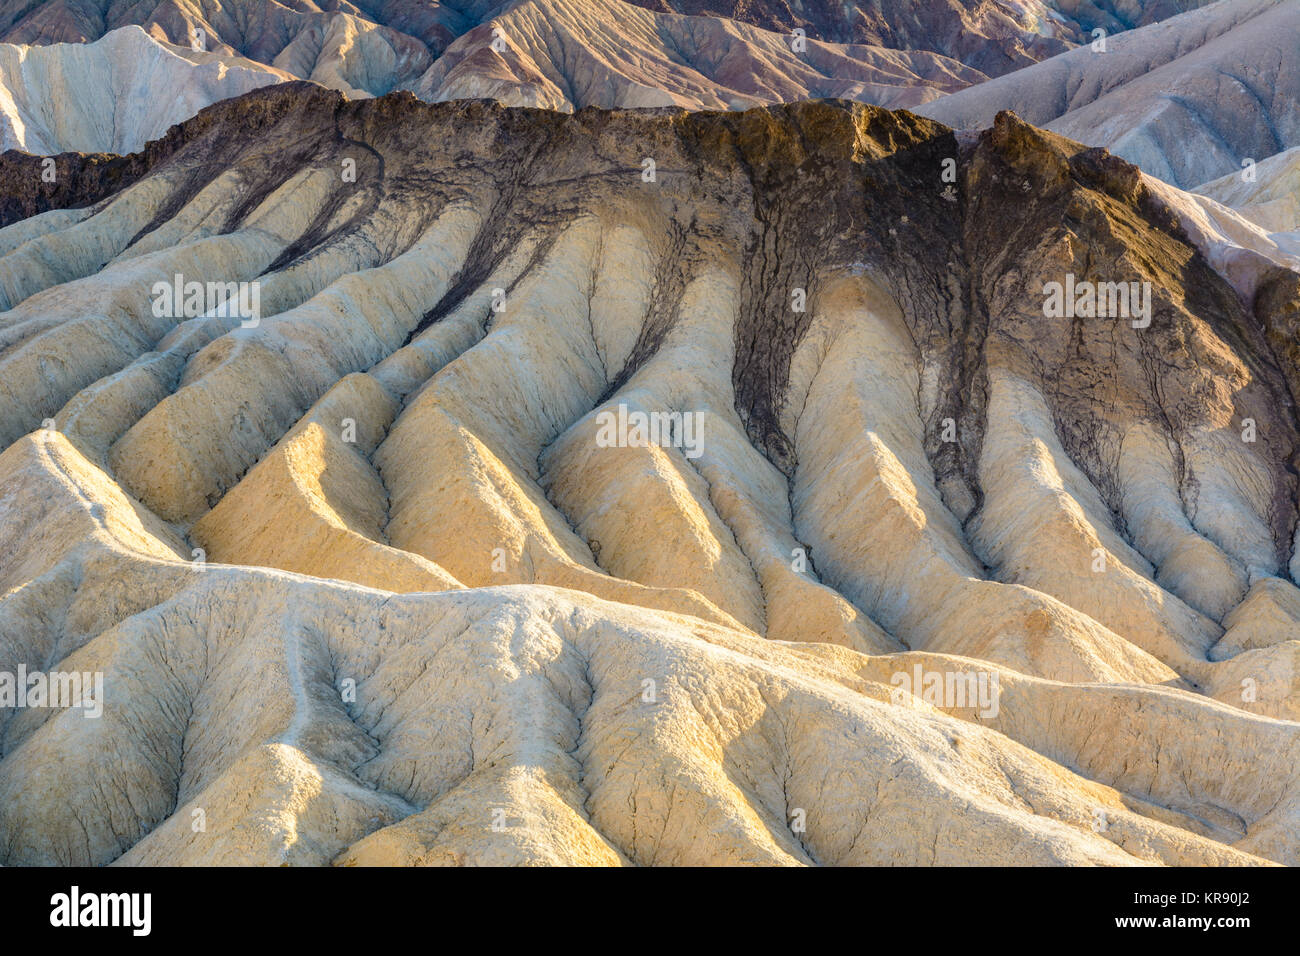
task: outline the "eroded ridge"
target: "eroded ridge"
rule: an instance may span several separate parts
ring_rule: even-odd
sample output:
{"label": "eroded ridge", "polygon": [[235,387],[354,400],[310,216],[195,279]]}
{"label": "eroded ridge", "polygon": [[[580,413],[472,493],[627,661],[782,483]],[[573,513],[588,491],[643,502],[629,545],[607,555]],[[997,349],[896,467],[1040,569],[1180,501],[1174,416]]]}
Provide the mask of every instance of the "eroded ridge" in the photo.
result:
{"label": "eroded ridge", "polygon": [[[1296,863],[1300,805],[1295,370],[1277,344],[1290,317],[1285,261],[1242,249],[1226,278],[1213,268],[1231,239],[1176,190],[1154,188],[1130,165],[1003,116],[976,138],[906,113],[828,101],[736,113],[534,111],[470,102],[428,106],[403,93],[362,102],[289,83],[214,105],[129,162],[131,183],[108,193],[97,175],[51,210],[0,229],[0,439],[0,671],[102,674],[102,691],[48,706],[0,707],[0,861],[6,864],[923,863]],[[1071,289],[1068,308],[1050,303],[1053,285]]]}

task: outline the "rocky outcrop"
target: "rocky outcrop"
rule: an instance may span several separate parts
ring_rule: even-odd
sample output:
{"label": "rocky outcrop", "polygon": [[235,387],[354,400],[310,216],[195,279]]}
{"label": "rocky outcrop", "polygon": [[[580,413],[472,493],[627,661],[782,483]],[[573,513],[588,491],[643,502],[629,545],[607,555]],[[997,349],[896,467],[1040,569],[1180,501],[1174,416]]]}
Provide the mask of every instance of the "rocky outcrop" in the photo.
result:
{"label": "rocky outcrop", "polygon": [[[105,674],[103,717],[68,708],[0,711],[0,863],[670,864],[953,863],[1237,864],[1300,861],[1300,817],[1295,362],[1281,348],[1295,300],[1285,259],[1251,274],[1215,271],[1213,253],[1231,239],[1187,212],[1205,207],[1120,160],[1002,114],[979,136],[960,136],[928,119],[839,100],[730,112],[511,110],[489,102],[424,103],[406,93],[355,102],[311,84],[278,84],[208,108],[140,160],[140,178],[76,214],[57,209],[0,229],[0,429],[0,670],[57,668]],[[158,308],[158,288],[176,277],[257,289],[257,313]]]}

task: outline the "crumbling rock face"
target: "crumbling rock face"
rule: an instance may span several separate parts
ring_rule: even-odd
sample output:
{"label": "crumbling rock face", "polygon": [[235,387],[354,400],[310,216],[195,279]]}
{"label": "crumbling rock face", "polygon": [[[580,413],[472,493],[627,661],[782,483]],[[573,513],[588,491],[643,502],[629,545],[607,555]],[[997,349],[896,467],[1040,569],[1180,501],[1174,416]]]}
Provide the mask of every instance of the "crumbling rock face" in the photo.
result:
{"label": "crumbling rock face", "polygon": [[[1300,806],[1295,358],[1283,348],[1295,305],[1285,260],[1254,249],[1255,271],[1216,272],[1230,242],[1195,201],[1118,160],[1000,114],[990,130],[968,137],[910,113],[831,101],[736,112],[547,112],[472,101],[430,105],[402,93],[360,102],[302,82],[268,87],[211,107],[126,163],[133,179],[106,196],[103,176],[43,199],[52,209],[0,229],[0,667],[104,673],[103,717],[68,708],[0,709],[0,863],[588,864],[1033,863],[1292,864]],[[176,277],[240,289],[242,307],[158,305]],[[1112,287],[1053,311],[1050,285]]]}

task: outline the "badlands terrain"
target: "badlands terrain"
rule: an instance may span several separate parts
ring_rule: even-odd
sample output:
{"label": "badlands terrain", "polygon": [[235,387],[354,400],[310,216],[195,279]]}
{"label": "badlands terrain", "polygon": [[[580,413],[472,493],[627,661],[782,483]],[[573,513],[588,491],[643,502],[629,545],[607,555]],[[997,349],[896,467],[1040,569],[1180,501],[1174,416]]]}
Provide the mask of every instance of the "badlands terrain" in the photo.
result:
{"label": "badlands terrain", "polygon": [[[957,864],[1252,865],[1300,862],[1300,554],[1297,549],[1300,265],[1287,244],[1295,210],[1266,183],[1187,194],[1119,159],[1000,113],[978,134],[857,102],[810,102],[731,112],[522,110],[480,100],[430,104],[405,91],[364,100],[295,80],[225,98],[130,157],[64,153],[46,183],[40,156],[0,156],[0,398],[0,671],[103,673],[102,717],[75,707],[0,708],[0,863],[19,864]],[[1044,283],[1149,282],[1144,314],[1048,318]],[[653,413],[677,422],[654,443],[610,425]],[[239,291],[237,306],[184,291],[190,281]],[[1280,160],[1261,177],[1280,183],[1295,167]]]}
{"label": "badlands terrain", "polygon": [[[185,3],[0,0],[0,865],[1289,865],[1300,862],[1300,88],[1300,5],[1291,0],[802,0],[581,0]],[[14,697],[19,675],[87,676],[59,700]]]}
{"label": "badlands terrain", "polygon": [[407,89],[430,103],[472,98],[565,111],[586,108],[742,109],[807,99],[844,98],[891,108],[917,108],[953,127],[983,129],[1003,107],[1089,145],[1103,145],[1175,185],[1188,188],[1235,169],[1237,153],[1258,159],[1300,143],[1294,115],[1300,22],[1292,0],[1044,0],[875,0],[871,3],[735,3],[689,0],[516,0],[460,6],[402,0],[370,6],[238,0],[188,5],[80,0],[0,2],[0,147],[34,152],[134,152],[204,106],[259,86],[299,77],[359,99]]}
{"label": "badlands terrain", "polygon": [[[1211,0],[873,0],[869,3],[839,3],[826,0],[800,0],[792,5],[780,0],[645,0],[586,0],[582,7],[585,17],[624,20],[633,4],[658,14],[750,26],[787,36],[800,29],[808,38],[836,44],[862,44],[906,51],[930,51],[975,67],[988,76],[998,76],[1091,40],[1094,30],[1117,33],[1207,5]],[[225,0],[183,4],[153,0],[0,0],[0,42],[23,44],[85,43],[126,25],[137,25],[157,39],[187,46],[200,30],[210,51],[246,56],[267,63],[296,47],[298,56],[362,54],[356,39],[340,43],[340,33],[368,34],[402,54],[422,46],[433,56],[441,55],[457,38],[514,10],[534,6],[527,0],[468,0],[452,5],[436,0],[378,0],[361,7],[344,0],[294,0]]]}

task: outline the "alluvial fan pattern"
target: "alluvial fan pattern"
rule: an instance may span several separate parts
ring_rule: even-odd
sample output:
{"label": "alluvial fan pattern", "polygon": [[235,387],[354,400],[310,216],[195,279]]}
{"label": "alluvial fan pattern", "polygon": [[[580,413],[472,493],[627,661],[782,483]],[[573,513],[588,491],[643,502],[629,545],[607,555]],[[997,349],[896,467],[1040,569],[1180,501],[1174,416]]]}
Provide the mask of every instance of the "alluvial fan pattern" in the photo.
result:
{"label": "alluvial fan pattern", "polygon": [[[404,92],[362,102],[295,81],[215,104],[133,157],[61,155],[57,183],[42,183],[35,157],[0,157],[6,199],[0,256],[0,671],[103,672],[102,717],[74,708],[0,708],[0,862],[7,864],[947,864],[1252,864],[1300,862],[1300,636],[1294,330],[1300,322],[1300,279],[1277,250],[1242,247],[1187,194],[1155,184],[1125,162],[1000,114],[991,130],[961,137],[928,118],[841,101],[723,113],[582,111],[570,115],[466,101],[429,105]],[[1065,278],[1150,284],[1150,315],[1050,318],[1042,289]],[[256,289],[257,314],[158,306],[167,289],[192,281]],[[611,426],[676,415],[668,441],[610,440]]]}

